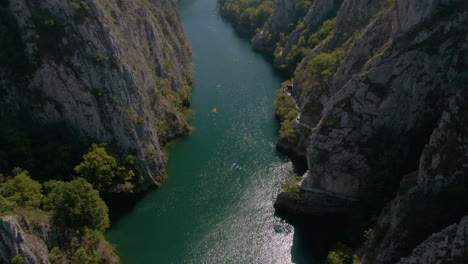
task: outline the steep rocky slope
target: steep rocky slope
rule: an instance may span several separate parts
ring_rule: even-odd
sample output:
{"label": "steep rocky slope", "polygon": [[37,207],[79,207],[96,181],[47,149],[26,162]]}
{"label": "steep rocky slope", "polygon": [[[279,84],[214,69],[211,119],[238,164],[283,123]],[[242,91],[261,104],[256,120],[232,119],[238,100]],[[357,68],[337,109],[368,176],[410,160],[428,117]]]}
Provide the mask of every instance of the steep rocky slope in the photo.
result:
{"label": "steep rocky slope", "polygon": [[189,132],[190,128],[184,118],[185,107],[189,105],[189,95],[191,82],[190,47],[183,33],[175,7],[175,3],[168,0],[160,1],[131,1],[127,0],[113,1],[102,0],[92,1],[49,1],[11,0],[2,2],[3,29],[9,34],[12,43],[2,43],[2,48],[11,51],[2,53],[2,60],[6,61],[13,56],[13,63],[2,63],[0,71],[1,115],[15,118],[27,116],[27,122],[42,124],[63,121],[75,131],[79,137],[91,138],[96,142],[108,143],[113,153],[134,155],[146,179],[138,190],[145,190],[159,184],[164,171],[164,161],[161,147],[169,140]]}
{"label": "steep rocky slope", "polygon": [[[34,224],[30,223],[27,217],[9,216],[0,217],[0,263],[8,263],[17,255],[21,256],[24,262],[22,263],[39,263],[43,264],[58,263],[82,263],[76,253],[70,257],[65,257],[64,253],[69,246],[71,250],[75,250],[81,246],[79,242],[79,236],[70,230],[62,228],[49,224]],[[118,257],[111,251],[110,251],[102,245],[95,249],[99,254],[103,256],[98,263],[118,263]],[[89,259],[84,263],[88,263]]]}
{"label": "steep rocky slope", "polygon": [[19,219],[17,216],[5,216],[0,218],[0,234],[1,238],[0,243],[0,263],[8,263],[15,256],[19,254],[23,256],[27,263],[50,263],[48,260],[48,252],[46,243],[41,239],[26,232],[20,224],[21,220],[26,227],[24,228],[29,230],[29,225],[26,218]]}
{"label": "steep rocky slope", "polygon": [[[339,66],[327,82],[320,82],[321,76],[310,72],[316,58],[330,50],[334,50],[338,47],[332,43],[341,43],[333,38],[313,50],[302,62],[295,73],[293,90],[299,97],[298,102],[302,110],[297,123],[313,128],[308,144],[306,157],[309,166],[309,170],[302,184],[353,198],[357,198],[371,187],[384,191],[389,187],[394,191],[398,185],[400,177],[417,169],[421,152],[449,103],[448,99],[455,93],[464,93],[464,87],[454,88],[460,80],[466,78],[466,46],[467,19],[466,6],[448,6],[444,11],[438,5],[430,12],[422,10],[428,14],[418,22],[405,22],[411,19],[417,19],[422,15],[413,13],[410,5],[407,9],[401,9],[401,3],[396,2],[394,6],[383,6],[383,12],[378,13],[362,31],[359,35],[348,40],[343,45],[344,53]],[[378,175],[383,169],[402,176],[398,176]],[[338,16],[335,32],[339,32],[340,20]],[[311,103],[315,107],[308,107]]]}
{"label": "steep rocky slope", "polygon": [[[59,1],[7,0],[0,2],[0,120],[0,186],[13,176],[20,166],[28,170],[42,182],[49,180],[71,180],[74,169],[92,143],[107,143],[106,149],[117,159],[114,165],[129,162],[127,167],[104,168],[131,180],[114,191],[144,192],[159,185],[163,178],[165,163],[162,148],[168,141],[191,132],[187,121],[192,71],[190,61],[191,49],[182,29],[176,10],[176,3],[170,0],[144,1],[118,0]],[[0,263],[9,263],[14,258],[23,259],[25,263],[87,263],[91,261],[102,263],[118,263],[112,247],[105,242],[100,231],[72,229],[42,218],[30,225],[27,216],[0,216]],[[32,209],[22,204],[17,204],[0,195],[0,214],[26,214]],[[45,201],[38,200],[35,209],[46,209]],[[20,195],[28,188],[23,186],[15,195]],[[42,211],[34,216],[44,216]],[[137,180],[142,175],[142,181]]]}
{"label": "steep rocky slope", "polygon": [[426,263],[465,263],[466,259],[463,258],[464,252],[468,246],[467,237],[468,217],[464,217],[458,224],[451,225],[440,232],[432,235],[420,245],[414,249],[410,257],[401,259],[398,263],[401,264],[414,264],[423,262]]}
{"label": "steep rocky slope", "polygon": [[[363,263],[397,263],[402,258],[400,263],[466,263],[468,254],[465,243],[465,222],[459,220],[468,213],[467,197],[468,139],[468,111],[466,107],[468,71],[468,4],[464,1],[450,1],[440,0],[418,1],[414,0],[342,1],[314,0],[306,15],[297,21],[291,21],[291,8],[284,5],[295,3],[277,1],[273,14],[258,34],[252,39],[254,47],[268,53],[275,53],[275,67],[295,72],[286,90],[296,103],[300,113],[292,115],[297,110],[285,111],[280,104],[282,126],[278,145],[279,149],[306,160],[309,169],[299,184],[299,194],[285,193],[278,195],[275,208],[301,215],[315,215],[351,213],[355,219],[353,226],[361,236],[365,228],[371,227],[367,233],[368,240],[357,253]],[[293,23],[298,24],[294,30],[285,30],[284,26]],[[349,239],[356,248],[359,239]],[[447,241],[457,241],[450,246]],[[459,223],[459,227],[449,226]]]}
{"label": "steep rocky slope", "polygon": [[[433,254],[429,263],[465,263],[468,259],[468,255],[466,251],[466,217],[459,224],[459,230],[454,235],[454,226],[448,227],[443,231],[446,226],[457,223],[461,217],[466,215],[468,208],[468,187],[467,183],[468,165],[468,139],[467,135],[468,111],[466,104],[468,97],[466,91],[463,91],[467,79],[453,85],[452,89],[458,90],[449,100],[447,108],[443,113],[438,126],[433,132],[429,142],[425,147],[421,156],[417,176],[412,179],[408,177],[403,178],[397,195],[385,208],[379,217],[371,236],[362,249],[363,263],[395,263],[401,256],[411,256],[411,250],[421,243],[413,252],[413,256],[408,259],[402,261],[402,263],[413,263],[417,260],[421,261]],[[428,236],[439,231],[443,232],[426,240]],[[435,243],[438,241],[447,241],[447,246],[443,246],[443,242]]]}

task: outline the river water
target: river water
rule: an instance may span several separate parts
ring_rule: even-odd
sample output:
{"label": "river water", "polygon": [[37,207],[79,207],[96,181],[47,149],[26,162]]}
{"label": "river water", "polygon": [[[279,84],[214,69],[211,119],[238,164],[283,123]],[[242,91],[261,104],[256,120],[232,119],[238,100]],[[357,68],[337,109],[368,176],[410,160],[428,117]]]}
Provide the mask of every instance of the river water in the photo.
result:
{"label": "river water", "polygon": [[[193,46],[193,63],[195,68],[192,104],[195,114],[191,124],[195,129],[192,135],[178,141],[169,147],[168,178],[159,189],[149,194],[128,212],[113,223],[106,235],[107,239],[118,245],[118,253],[123,263],[289,263],[311,263],[310,244],[302,243],[300,237],[294,235],[294,228],[274,215],[273,202],[286,179],[295,175],[293,166],[289,159],[277,153],[274,146],[278,136],[278,123],[274,118],[274,98],[282,80],[273,70],[270,63],[262,56],[252,50],[249,41],[236,35],[231,26],[221,19],[216,10],[216,0],[184,0],[180,3],[179,10],[184,29]],[[241,168],[232,168],[235,161]],[[295,248],[291,248],[295,239]]]}

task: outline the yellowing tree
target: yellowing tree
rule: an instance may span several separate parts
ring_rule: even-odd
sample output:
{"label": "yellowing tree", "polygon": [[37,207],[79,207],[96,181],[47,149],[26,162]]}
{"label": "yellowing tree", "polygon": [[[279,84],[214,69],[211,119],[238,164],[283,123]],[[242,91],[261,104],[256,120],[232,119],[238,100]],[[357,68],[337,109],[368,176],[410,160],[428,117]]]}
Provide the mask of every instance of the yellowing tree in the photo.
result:
{"label": "yellowing tree", "polygon": [[93,184],[94,188],[102,192],[110,192],[112,188],[115,185],[113,181],[114,181],[115,173],[117,166],[116,160],[108,154],[103,146],[99,146],[95,144],[92,144],[91,151],[83,156],[83,160],[74,170],[79,176],[85,179],[89,182]]}

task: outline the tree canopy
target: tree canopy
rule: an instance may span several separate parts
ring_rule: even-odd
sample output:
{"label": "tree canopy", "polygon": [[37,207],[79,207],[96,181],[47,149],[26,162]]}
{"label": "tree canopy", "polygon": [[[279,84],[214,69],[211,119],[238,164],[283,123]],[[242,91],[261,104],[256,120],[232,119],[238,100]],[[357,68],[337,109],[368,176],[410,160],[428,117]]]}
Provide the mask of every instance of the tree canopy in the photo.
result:
{"label": "tree canopy", "polygon": [[43,200],[42,189],[41,184],[35,181],[30,178],[27,171],[17,170],[15,171],[19,173],[11,179],[4,183],[0,188],[0,195],[3,196],[0,203],[3,205],[7,205],[9,200],[10,207],[15,204],[24,207],[36,208],[40,206]]}
{"label": "tree canopy", "polygon": [[56,181],[51,181],[44,184],[47,195],[46,204],[48,209],[52,210],[52,218],[55,223],[79,230],[83,230],[86,228],[93,230],[104,231],[109,225],[108,208],[99,195],[98,191],[93,189],[92,185],[82,178],[78,178],[70,182]]}
{"label": "tree canopy", "polygon": [[273,1],[269,0],[219,0],[218,3],[222,15],[231,21],[236,25],[237,30],[243,34],[249,35],[253,35],[256,31],[260,31],[263,26],[273,12]]}
{"label": "tree canopy", "polygon": [[74,168],[75,172],[81,177],[85,179],[89,182],[93,184],[94,188],[100,191],[110,191],[113,184],[113,180],[115,176],[115,170],[117,166],[116,160],[106,152],[106,150],[103,146],[99,146],[95,144],[92,144],[91,151],[83,156],[83,161],[79,165]]}
{"label": "tree canopy", "polygon": [[[74,170],[77,175],[85,179],[93,185],[95,189],[99,190],[102,193],[107,193],[115,191],[118,191],[118,185],[122,185],[131,182],[135,175],[132,169],[127,168],[130,167],[134,167],[134,158],[130,155],[124,160],[123,165],[118,165],[114,157],[108,154],[103,145],[92,144],[89,152],[83,155],[83,160]],[[131,187],[124,190],[122,191],[131,191]]]}

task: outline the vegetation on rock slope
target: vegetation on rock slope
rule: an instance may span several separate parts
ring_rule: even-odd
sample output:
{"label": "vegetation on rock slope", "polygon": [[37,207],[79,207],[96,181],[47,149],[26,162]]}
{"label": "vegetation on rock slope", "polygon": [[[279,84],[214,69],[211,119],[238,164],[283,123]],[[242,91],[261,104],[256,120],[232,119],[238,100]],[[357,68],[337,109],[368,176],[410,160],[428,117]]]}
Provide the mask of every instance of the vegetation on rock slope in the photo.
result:
{"label": "vegetation on rock slope", "polygon": [[[165,164],[161,148],[171,140],[191,132],[187,120],[190,115],[189,107],[190,87],[192,81],[189,42],[184,35],[172,1],[145,2],[123,1],[75,1],[59,3],[48,1],[7,1],[0,1],[0,34],[4,37],[0,39],[0,162],[0,207],[0,216],[13,214],[26,217],[36,226],[44,225],[57,227],[59,233],[72,233],[73,238],[49,248],[51,263],[100,263],[116,259],[113,249],[103,238],[103,233],[109,224],[108,210],[103,198],[109,201],[114,197],[147,190],[163,178]],[[17,255],[13,261],[22,263],[22,255]],[[97,146],[91,142],[107,142]],[[17,7],[25,8],[18,12],[14,11]]]}
{"label": "vegetation on rock slope", "polygon": [[274,5],[272,0],[218,0],[218,6],[222,15],[227,19],[231,21],[235,26],[237,31],[244,35],[251,36],[260,30],[271,15],[273,11],[273,5]]}
{"label": "vegetation on rock slope", "polygon": [[[66,239],[65,243],[51,248],[49,258],[52,263],[100,263],[113,262],[117,259],[112,247],[104,240],[103,233],[109,225],[108,209],[105,203],[101,198],[98,191],[93,189],[92,185],[82,178],[77,178],[69,182],[57,181],[49,181],[42,184],[31,179],[27,171],[17,168],[5,176],[1,175],[0,190],[0,216],[13,214],[27,217],[28,221],[33,225],[38,226],[52,224],[71,234],[71,239]],[[16,259],[22,256],[17,254]]]}
{"label": "vegetation on rock slope", "polygon": [[[448,166],[440,171],[437,177],[457,180],[437,194],[418,194],[413,203],[410,198],[400,195],[415,187],[422,188],[415,183],[419,169],[427,155],[434,157],[452,156],[451,168],[460,165],[463,149],[449,153],[426,145],[432,135],[440,133],[439,129],[434,130],[444,111],[455,104],[448,99],[456,92],[449,92],[444,83],[455,83],[455,75],[463,75],[466,65],[466,26],[457,25],[458,21],[466,21],[466,2],[454,1],[433,6],[432,13],[419,14],[409,5],[399,7],[399,1],[325,1],[316,0],[298,13],[296,7],[294,16],[284,14],[287,1],[275,1],[272,15],[252,39],[254,47],[269,54],[274,54],[274,66],[294,74],[292,79],[294,100],[285,93],[280,93],[276,101],[277,115],[281,121],[280,144],[289,144],[291,148],[306,147],[310,149],[305,158],[314,171],[307,177],[315,177],[308,183],[314,183],[320,188],[339,189],[340,185],[346,183],[346,176],[358,178],[359,191],[356,195],[364,201],[358,205],[352,224],[353,228],[346,237],[346,242],[355,249],[362,245],[363,240],[371,241],[359,255],[365,263],[393,263],[397,256],[405,256],[427,236],[452,223],[458,222],[459,218],[468,213],[463,196],[465,185],[461,177],[451,176],[452,170]],[[328,257],[328,263],[353,263],[357,260],[348,246],[337,246]],[[404,64],[405,59],[417,64],[418,71],[399,72],[397,68]],[[364,173],[354,168],[352,157],[365,160],[359,166],[367,166],[370,171]],[[458,214],[452,212],[441,215],[434,211],[447,209],[448,204],[459,204]],[[429,206],[434,215],[423,214],[430,208],[418,210],[417,204],[425,208],[427,201],[439,201]],[[413,233],[412,239],[400,241],[398,235],[401,231]],[[455,138],[462,144],[464,138],[459,135],[447,140],[446,149]],[[414,224],[431,217],[436,224]],[[381,209],[395,198],[395,208]],[[437,74],[431,74],[430,67],[441,67]],[[429,114],[413,106],[433,109]],[[377,257],[393,259],[389,262],[378,262]],[[274,16],[278,6],[284,11],[282,15]],[[393,112],[388,109],[396,99],[397,103]],[[298,128],[310,127],[309,135]],[[296,197],[296,188],[286,188]],[[399,75],[404,75],[405,79],[396,84]],[[410,115],[419,120],[413,125]],[[418,52],[418,57],[411,57],[411,52]],[[466,130],[466,121],[459,126]],[[436,157],[431,166],[440,162]],[[409,109],[403,115],[399,109]],[[390,247],[391,243],[398,245],[397,249]],[[288,22],[288,27],[277,27]],[[366,236],[362,236],[365,230],[369,230]],[[298,1],[297,8],[304,1]],[[419,95],[413,91],[423,91]],[[295,109],[296,100],[299,111]]]}
{"label": "vegetation on rock slope", "polygon": [[[191,130],[186,120],[190,115],[189,107],[190,87],[192,81],[189,43],[183,33],[175,8],[171,1],[145,2],[124,1],[119,3],[102,1],[98,2],[80,1],[62,2],[56,10],[55,4],[48,1],[31,3],[27,0],[23,2],[3,1],[0,6],[1,17],[0,32],[11,37],[0,39],[0,84],[1,132],[6,144],[13,155],[0,153],[6,163],[0,165],[0,171],[10,170],[14,166],[24,167],[39,179],[47,179],[47,174],[64,175],[71,169],[59,163],[42,161],[50,152],[51,158],[62,157],[66,160],[65,164],[73,164],[86,150],[89,145],[88,139],[93,142],[106,142],[109,146],[108,151],[123,162],[129,154],[133,156],[134,167],[138,167],[144,180],[137,191],[144,191],[159,184],[164,174],[164,161],[162,148],[172,139],[188,134]],[[40,128],[39,136],[27,141],[30,128]],[[20,157],[30,151],[38,159],[32,163]],[[54,130],[53,126],[61,130],[65,127],[72,132],[60,138],[60,132]],[[49,132],[54,141],[48,150],[43,142],[48,139]],[[152,11],[143,16],[135,14],[143,10]],[[24,8],[29,12],[16,12],[14,8]]]}

